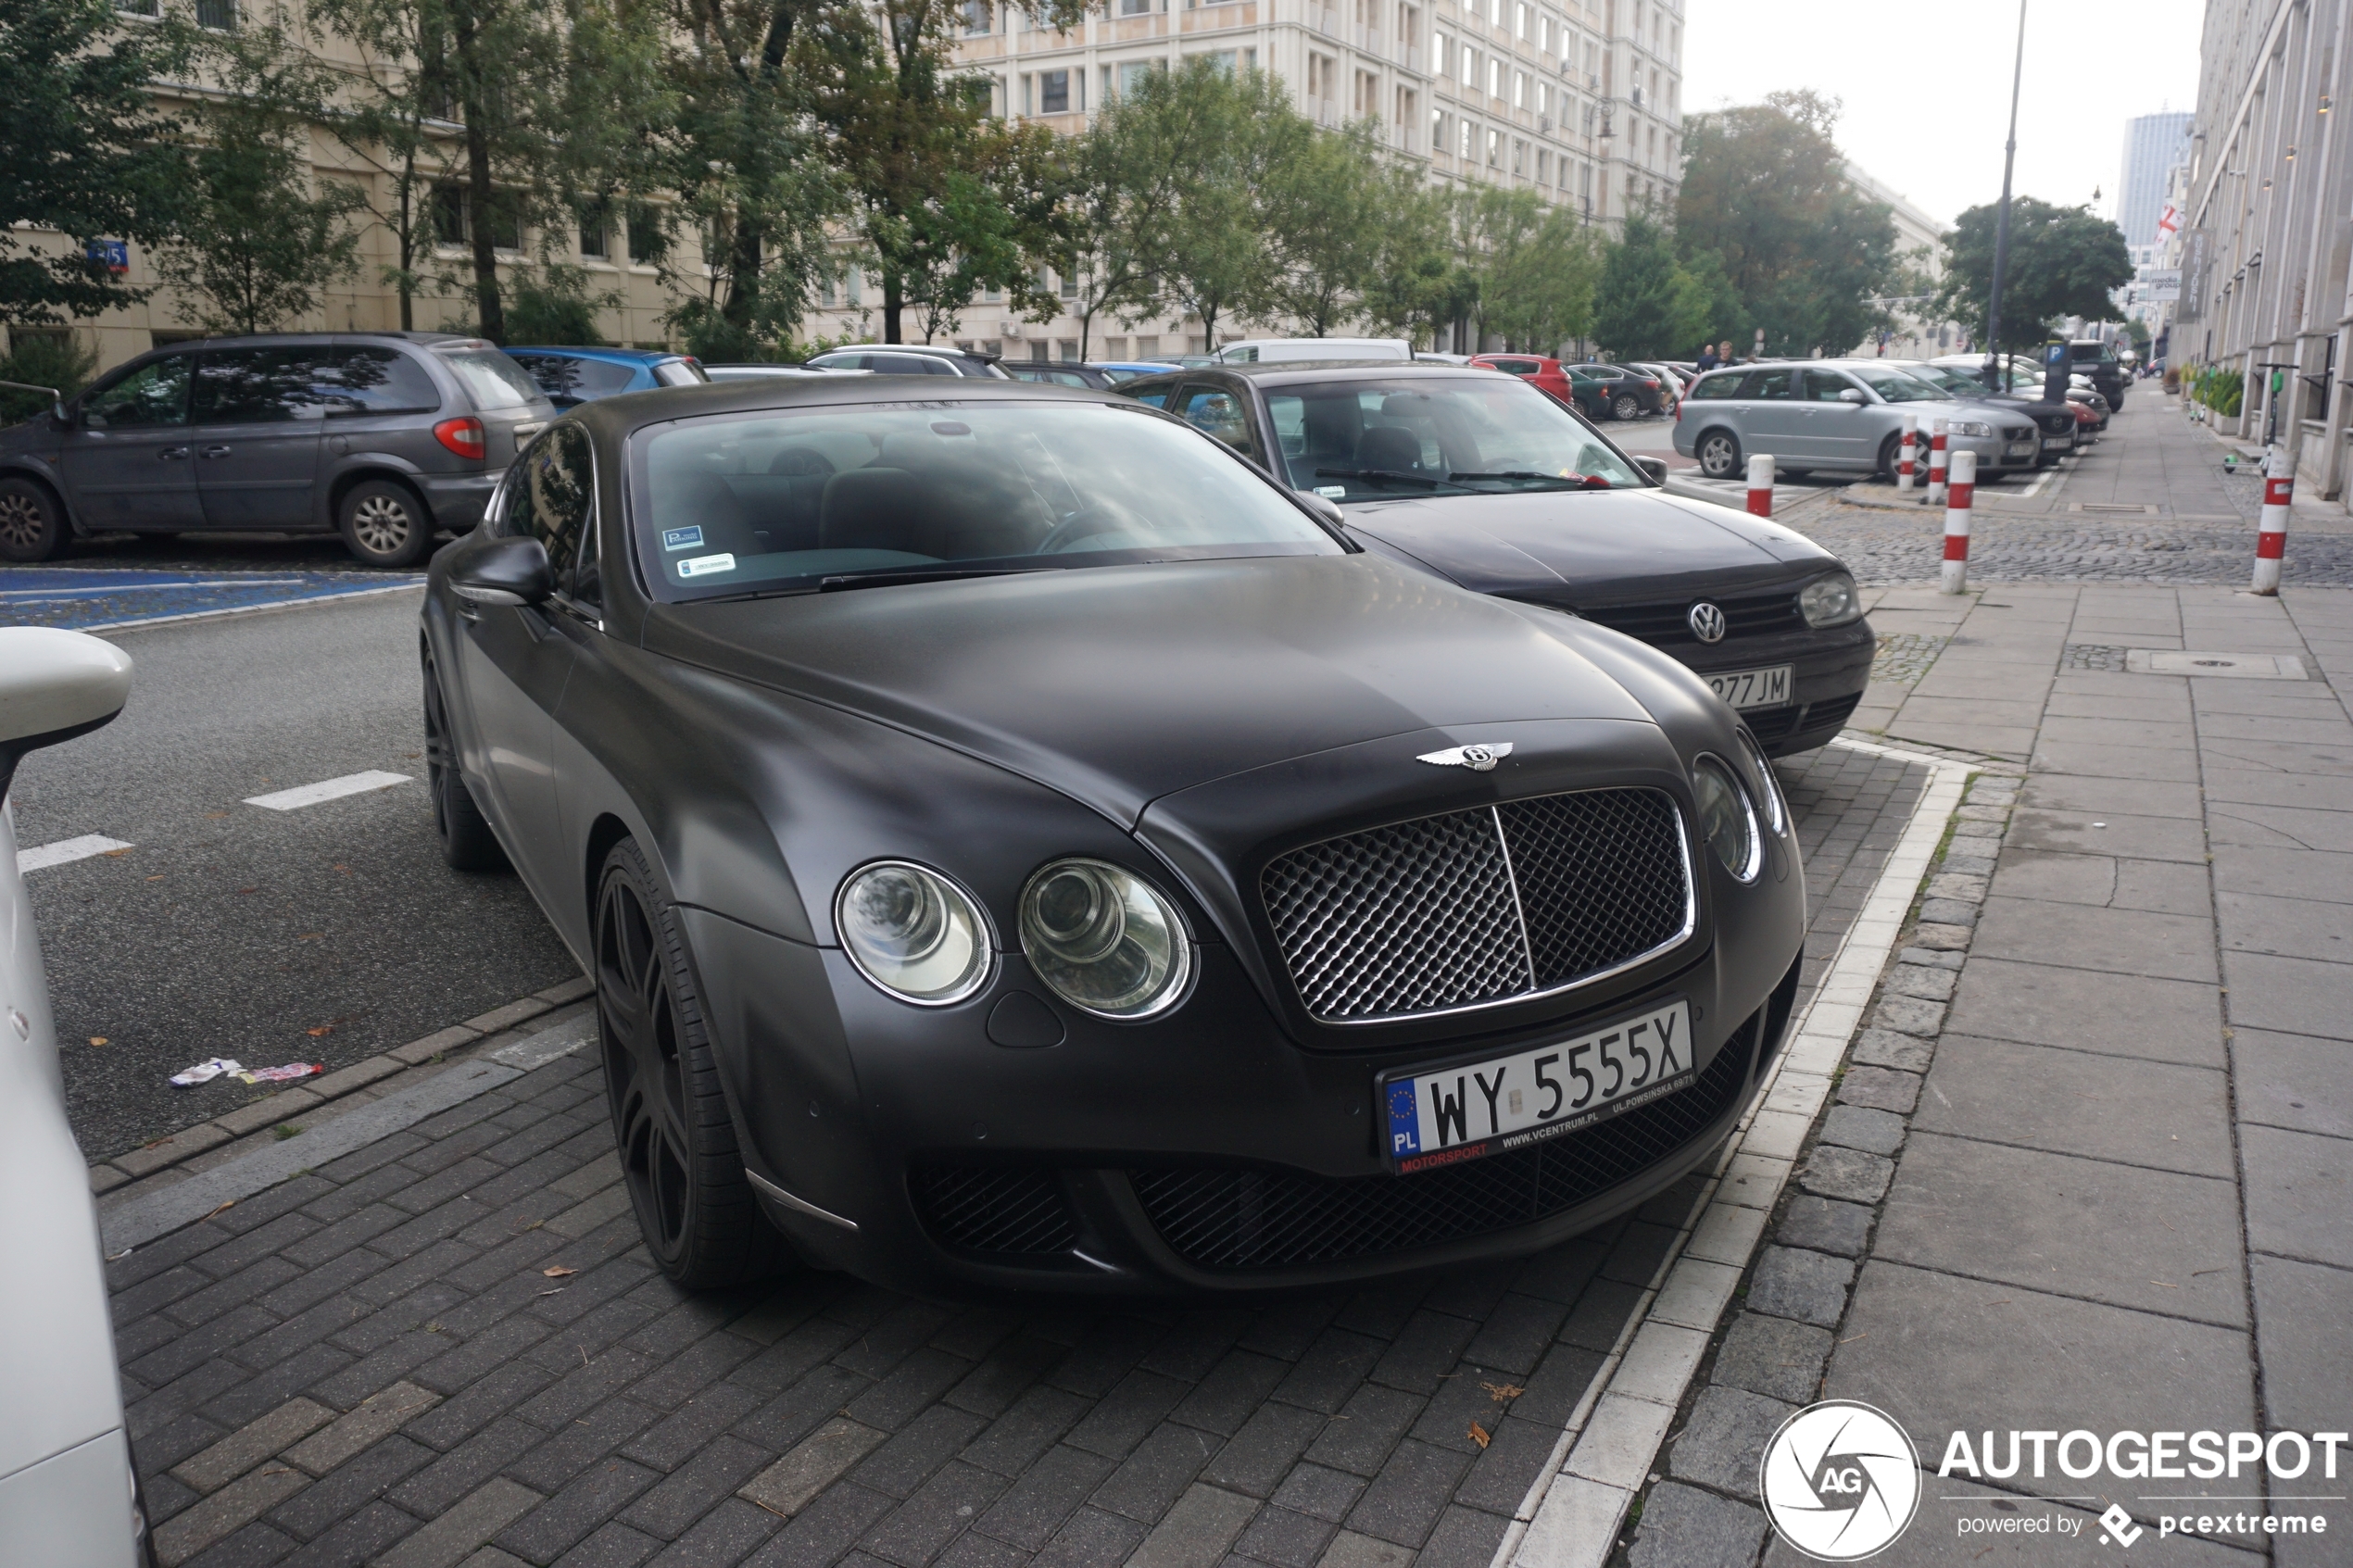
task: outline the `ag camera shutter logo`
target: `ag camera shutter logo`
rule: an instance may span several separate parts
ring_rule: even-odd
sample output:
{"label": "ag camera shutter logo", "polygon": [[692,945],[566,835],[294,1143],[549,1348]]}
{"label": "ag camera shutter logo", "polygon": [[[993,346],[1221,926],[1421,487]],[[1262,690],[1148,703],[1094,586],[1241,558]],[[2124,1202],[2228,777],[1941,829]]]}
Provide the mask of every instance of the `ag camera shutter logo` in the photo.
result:
{"label": "ag camera shutter logo", "polygon": [[1920,1499],[1921,1479],[1917,1453],[1907,1434],[1893,1419],[1873,1407],[1855,1401],[1832,1400],[1815,1403],[1788,1419],[1767,1444],[1759,1469],[1759,1495],[1777,1534],[1804,1555],[1820,1562],[1845,1562],[1868,1559],[1894,1542],[1911,1523]]}

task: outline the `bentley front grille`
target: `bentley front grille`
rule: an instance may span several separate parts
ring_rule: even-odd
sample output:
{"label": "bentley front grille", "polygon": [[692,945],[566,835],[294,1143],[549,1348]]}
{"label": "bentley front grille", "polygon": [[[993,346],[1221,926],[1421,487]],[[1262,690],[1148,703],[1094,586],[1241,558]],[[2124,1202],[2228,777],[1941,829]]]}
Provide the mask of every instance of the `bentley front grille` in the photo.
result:
{"label": "bentley front grille", "polygon": [[1307,846],[1272,861],[1262,875],[1262,894],[1281,952],[1308,1012],[1327,1022],[1360,1022],[1440,1012],[1556,991],[1619,971],[1680,943],[1696,924],[1695,894],[1680,811],[1671,797],[1653,787],[1627,787],[1554,795],[1414,820]]}

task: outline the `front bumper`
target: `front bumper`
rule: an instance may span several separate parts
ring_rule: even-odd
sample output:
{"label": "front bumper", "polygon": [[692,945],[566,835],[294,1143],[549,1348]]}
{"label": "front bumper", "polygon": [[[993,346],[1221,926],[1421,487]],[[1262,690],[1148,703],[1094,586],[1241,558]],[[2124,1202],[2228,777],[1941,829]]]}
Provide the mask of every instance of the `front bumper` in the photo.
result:
{"label": "front bumper", "polygon": [[[811,1260],[908,1291],[1208,1295],[1339,1283],[1538,1251],[1637,1206],[1711,1158],[1750,1102],[1794,1004],[1804,894],[1793,844],[1775,843],[1765,928],[1726,929],[1671,972],[1571,1015],[1403,1049],[1303,1050],[1277,1025],[1227,949],[1204,944],[1197,991],[1156,1034],[1063,1015],[1066,1039],[1049,1049],[991,1044],[988,1020],[1011,994],[1046,995],[1017,953],[1005,955],[998,981],[968,1004],[921,1011],[890,1002],[856,976],[837,950],[801,947],[714,917],[686,911],[730,1074],[749,1168],[792,1203],[762,1192],[767,1215]],[[1611,1122],[1531,1148],[1402,1178],[1377,1153],[1375,1081],[1380,1071],[1504,1055],[1680,995],[1692,1003],[1699,1082]],[[854,1100],[845,1106],[794,1081],[794,1060],[824,1057],[824,1042],[783,1037],[809,1018],[781,999],[809,982],[831,991],[854,1073]]]}
{"label": "front bumper", "polygon": [[1976,454],[1978,480],[2032,471],[2040,465],[2042,458],[2040,441],[2042,433],[2037,429],[2032,435],[2011,440],[2004,436],[1982,437],[1948,436],[1948,451],[1967,450]]}
{"label": "front bumper", "polygon": [[1836,735],[1857,707],[1868,684],[1877,641],[1866,617],[1843,626],[1821,630],[1804,629],[1747,637],[1732,637],[1709,648],[1688,643],[1663,648],[1703,677],[1735,671],[1792,664],[1792,700],[1787,706],[1743,710],[1740,715],[1769,756],[1780,757],[1818,747]]}
{"label": "front bumper", "polygon": [[485,472],[418,476],[437,527],[455,533],[466,533],[481,521],[484,509],[501,476],[498,472]]}

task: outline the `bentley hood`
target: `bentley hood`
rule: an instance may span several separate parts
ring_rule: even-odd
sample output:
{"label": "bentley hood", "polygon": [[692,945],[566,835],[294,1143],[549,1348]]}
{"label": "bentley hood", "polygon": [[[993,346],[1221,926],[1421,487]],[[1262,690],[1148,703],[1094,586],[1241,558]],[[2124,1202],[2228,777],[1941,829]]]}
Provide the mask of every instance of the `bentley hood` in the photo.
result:
{"label": "bentley hood", "polygon": [[1838,563],[1829,552],[1788,528],[1725,508],[1642,490],[1426,497],[1348,508],[1348,528],[1372,546],[1411,558],[1473,590],[1565,605],[1663,598],[1766,586],[1778,580],[1796,581]]}
{"label": "bentley hood", "polygon": [[661,605],[646,621],[646,650],[848,711],[988,759],[1087,803],[1130,828],[1154,798],[1249,770],[1398,734],[1540,719],[1654,723],[1652,713],[1600,660],[1579,650],[1592,633],[1549,613],[1469,594],[1369,553],[1064,570],[734,603]]}

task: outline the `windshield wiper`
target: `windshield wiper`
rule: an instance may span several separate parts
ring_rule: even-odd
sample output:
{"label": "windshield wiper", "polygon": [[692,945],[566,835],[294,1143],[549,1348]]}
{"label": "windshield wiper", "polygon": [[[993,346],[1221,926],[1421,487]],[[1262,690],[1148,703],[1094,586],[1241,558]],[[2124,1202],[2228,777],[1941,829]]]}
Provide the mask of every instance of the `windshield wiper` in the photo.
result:
{"label": "windshield wiper", "polygon": [[1315,471],[1316,477],[1361,480],[1374,483],[1401,483],[1434,490],[1446,483],[1430,477],[1399,470],[1374,469],[1317,468]]}
{"label": "windshield wiper", "polygon": [[1542,473],[1530,470],[1501,470],[1489,472],[1474,472],[1455,471],[1449,476],[1453,481],[1532,481],[1545,483],[1554,488],[1572,489],[1592,489],[1613,488],[1605,480],[1597,484],[1593,480],[1599,476],[1573,476]]}
{"label": "windshield wiper", "polygon": [[816,591],[826,593],[871,587],[1019,574],[1057,570],[1050,566],[1008,566],[947,567],[934,568],[882,569],[871,571],[821,576]]}

